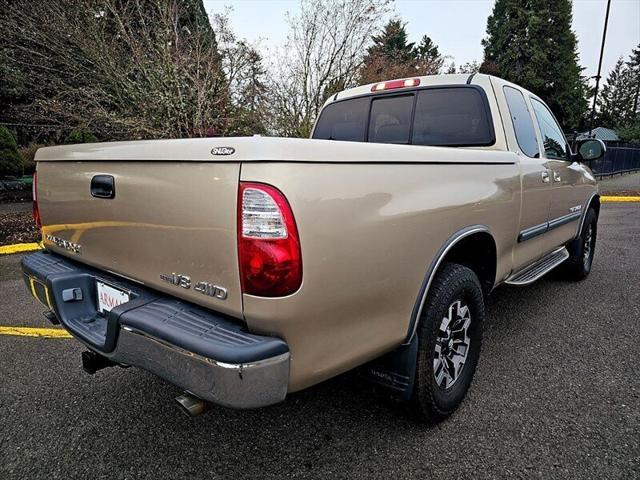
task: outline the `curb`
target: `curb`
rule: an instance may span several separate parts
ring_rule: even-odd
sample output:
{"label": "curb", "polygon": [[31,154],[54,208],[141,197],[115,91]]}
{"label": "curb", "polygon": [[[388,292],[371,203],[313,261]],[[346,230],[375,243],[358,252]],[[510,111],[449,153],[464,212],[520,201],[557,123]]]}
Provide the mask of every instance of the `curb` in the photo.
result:
{"label": "curb", "polygon": [[20,244],[17,244],[0,246],[0,255],[12,254],[17,253],[33,251],[40,250],[43,248],[41,243],[24,243]]}
{"label": "curb", "polygon": [[41,338],[72,338],[72,336],[65,330],[61,328],[44,328],[22,327],[16,327],[0,326],[0,335],[15,336],[40,337]]}
{"label": "curb", "polygon": [[640,196],[609,196],[605,195],[600,197],[600,201],[603,202],[607,202],[611,203],[618,202],[640,202]]}

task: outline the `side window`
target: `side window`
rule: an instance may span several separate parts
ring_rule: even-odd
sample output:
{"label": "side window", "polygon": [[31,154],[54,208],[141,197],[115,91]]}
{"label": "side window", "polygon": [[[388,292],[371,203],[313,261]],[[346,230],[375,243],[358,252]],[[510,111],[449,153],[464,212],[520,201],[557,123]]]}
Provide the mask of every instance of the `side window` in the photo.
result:
{"label": "side window", "polygon": [[532,97],[531,101],[542,137],[546,157],[550,158],[567,159],[567,153],[568,149],[565,137],[562,132],[555,119],[547,107],[542,103]]}
{"label": "side window", "polygon": [[523,153],[529,157],[535,158],[539,157],[538,145],[532,118],[527,107],[524,97],[520,91],[506,85],[503,90],[505,95],[518,144]]}
{"label": "side window", "polygon": [[413,95],[398,97],[385,97],[373,100],[371,110],[371,114],[369,124],[369,142],[380,143],[408,144],[413,106]]}

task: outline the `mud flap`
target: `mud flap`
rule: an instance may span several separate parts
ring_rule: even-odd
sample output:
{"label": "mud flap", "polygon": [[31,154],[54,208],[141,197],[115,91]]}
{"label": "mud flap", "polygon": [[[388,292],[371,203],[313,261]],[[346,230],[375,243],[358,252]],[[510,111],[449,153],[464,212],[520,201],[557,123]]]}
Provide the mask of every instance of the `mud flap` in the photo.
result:
{"label": "mud flap", "polygon": [[401,399],[407,401],[411,399],[414,386],[417,362],[418,342],[417,336],[416,335],[408,345],[402,345],[393,351],[367,364],[363,370],[363,376],[369,381],[388,389],[395,395]]}

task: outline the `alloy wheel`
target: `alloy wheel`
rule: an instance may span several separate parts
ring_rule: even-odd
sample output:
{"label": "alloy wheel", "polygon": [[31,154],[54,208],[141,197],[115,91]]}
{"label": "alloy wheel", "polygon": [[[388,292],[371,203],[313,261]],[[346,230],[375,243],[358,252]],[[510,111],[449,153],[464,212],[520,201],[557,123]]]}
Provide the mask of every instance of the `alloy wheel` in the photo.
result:
{"label": "alloy wheel", "polygon": [[586,271],[590,266],[592,249],[593,247],[593,225],[589,224],[585,234],[583,249],[583,265]]}
{"label": "alloy wheel", "polygon": [[449,307],[447,316],[443,317],[439,329],[434,352],[433,369],[435,379],[438,386],[444,389],[450,388],[459,378],[468,356],[470,343],[469,332],[471,321],[471,313],[469,307],[461,300],[455,300]]}

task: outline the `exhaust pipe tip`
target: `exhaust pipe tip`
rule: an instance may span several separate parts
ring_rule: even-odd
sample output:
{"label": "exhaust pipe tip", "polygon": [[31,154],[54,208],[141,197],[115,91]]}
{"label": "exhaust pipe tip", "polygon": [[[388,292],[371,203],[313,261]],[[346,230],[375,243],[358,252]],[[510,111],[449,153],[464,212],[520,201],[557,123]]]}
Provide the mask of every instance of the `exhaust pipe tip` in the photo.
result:
{"label": "exhaust pipe tip", "polygon": [[111,367],[117,365],[109,359],[92,351],[86,351],[81,354],[82,363],[82,367],[85,372],[92,375],[98,371],[105,368]]}
{"label": "exhaust pipe tip", "polygon": [[43,312],[43,316],[50,322],[54,325],[59,325],[60,323],[56,315],[52,310],[48,310],[48,311]]}
{"label": "exhaust pipe tip", "polygon": [[187,392],[186,392],[181,395],[175,398],[180,410],[187,414],[188,416],[193,417],[197,416],[205,412],[211,408],[211,404]]}

